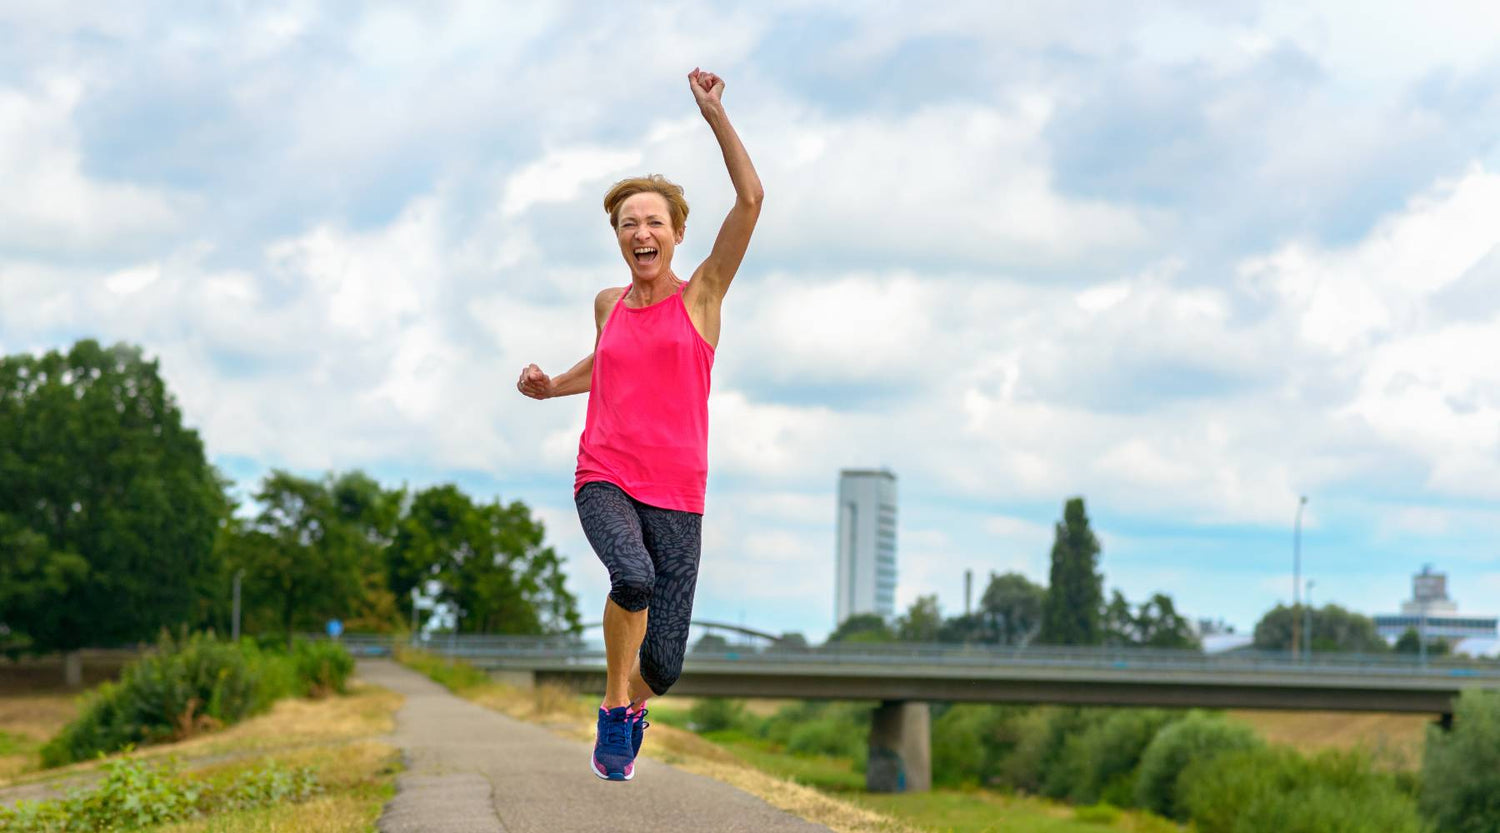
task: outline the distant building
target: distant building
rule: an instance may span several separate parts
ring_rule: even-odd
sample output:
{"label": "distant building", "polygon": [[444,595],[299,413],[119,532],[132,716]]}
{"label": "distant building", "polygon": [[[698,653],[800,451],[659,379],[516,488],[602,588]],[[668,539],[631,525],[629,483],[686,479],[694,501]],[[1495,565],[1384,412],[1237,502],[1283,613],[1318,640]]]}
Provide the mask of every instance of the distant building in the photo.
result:
{"label": "distant building", "polygon": [[1400,614],[1378,614],[1374,618],[1378,634],[1392,643],[1409,630],[1417,630],[1429,642],[1440,638],[1450,642],[1462,639],[1494,639],[1500,631],[1500,617],[1490,615],[1460,614],[1456,603],[1447,596],[1446,574],[1433,572],[1431,565],[1426,565],[1422,572],[1413,576],[1413,598],[1402,603]]}
{"label": "distant building", "polygon": [[895,475],[887,470],[843,470],[840,474],[837,509],[836,626],[855,614],[875,613],[888,618],[894,615],[897,578],[896,551],[897,496]]}

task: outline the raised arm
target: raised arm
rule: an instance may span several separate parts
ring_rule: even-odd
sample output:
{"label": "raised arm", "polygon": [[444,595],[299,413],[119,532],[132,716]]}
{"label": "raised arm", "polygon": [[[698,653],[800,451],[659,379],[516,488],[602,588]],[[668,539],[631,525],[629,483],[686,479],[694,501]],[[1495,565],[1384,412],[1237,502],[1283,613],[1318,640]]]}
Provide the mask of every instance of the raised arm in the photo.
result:
{"label": "raised arm", "polygon": [[[527,396],[539,400],[588,392],[591,386],[591,379],[594,360],[593,351],[567,371],[555,378],[549,377],[535,364],[528,365],[522,372],[517,384],[518,391]],[[602,329],[622,290],[618,288],[611,288],[598,293],[594,303],[594,315],[596,323],[596,350],[602,333]]]}
{"label": "raised arm", "polygon": [[711,128],[720,146],[736,195],[735,203],[721,227],[710,254],[694,274],[694,283],[701,283],[715,306],[723,298],[741,263],[759,216],[763,195],[763,187],[745,148],[726,115],[722,102],[724,83],[717,75],[695,69],[689,76],[691,87],[702,114]]}

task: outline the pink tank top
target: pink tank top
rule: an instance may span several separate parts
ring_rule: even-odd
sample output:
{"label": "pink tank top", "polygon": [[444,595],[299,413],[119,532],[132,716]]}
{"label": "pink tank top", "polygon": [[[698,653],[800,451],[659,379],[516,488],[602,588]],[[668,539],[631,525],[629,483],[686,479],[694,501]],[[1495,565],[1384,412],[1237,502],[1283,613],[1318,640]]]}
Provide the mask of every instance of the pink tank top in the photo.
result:
{"label": "pink tank top", "polygon": [[626,307],[624,292],[607,319],[595,352],[585,426],[580,442],[574,492],[588,482],[611,482],[642,503],[662,508],[703,514],[707,471],[708,400],[714,350],[693,326],[682,298],[682,286],[671,297],[641,309]]}

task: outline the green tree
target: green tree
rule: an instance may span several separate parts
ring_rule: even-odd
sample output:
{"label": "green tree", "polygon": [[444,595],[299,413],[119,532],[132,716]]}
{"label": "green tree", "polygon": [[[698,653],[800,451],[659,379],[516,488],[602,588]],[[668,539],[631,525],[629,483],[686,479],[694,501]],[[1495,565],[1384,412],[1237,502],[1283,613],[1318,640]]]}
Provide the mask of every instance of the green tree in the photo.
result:
{"label": "green tree", "polygon": [[988,622],[988,629],[994,636],[992,641],[1007,645],[1022,645],[1034,638],[1041,626],[1043,609],[1047,593],[1046,588],[1032,582],[1019,572],[1010,572],[1000,575],[991,574],[989,582],[980,600],[980,613]]}
{"label": "green tree", "polygon": [[1056,525],[1055,540],[1052,551],[1049,587],[1043,606],[1040,641],[1051,645],[1101,645],[1103,634],[1099,619],[1103,603],[1102,578],[1098,570],[1099,542],[1090,527],[1083,500],[1080,496],[1066,501],[1063,521]]}
{"label": "green tree", "polygon": [[441,485],[418,492],[397,527],[388,562],[398,594],[423,584],[436,588],[436,598],[457,611],[459,632],[522,634],[576,632],[580,626],[576,599],[566,588],[559,555],[543,542],[545,529],[522,502],[477,504],[454,485]]}
{"label": "green tree", "polygon": [[806,638],[801,632],[785,632],[765,649],[767,653],[807,653],[810,649]]}
{"label": "green tree", "polygon": [[943,622],[936,594],[916,598],[905,614],[898,618],[896,625],[896,634],[899,641],[929,643],[936,641]]}
{"label": "green tree", "polygon": [[1102,612],[1102,623],[1106,644],[1162,648],[1193,649],[1201,648],[1201,644],[1189,621],[1178,613],[1170,596],[1158,592],[1133,610],[1122,594],[1116,589]]}
{"label": "green tree", "polygon": [[203,611],[199,600],[213,593],[220,571],[214,546],[218,525],[230,509],[219,479],[206,460],[199,436],[184,425],[178,405],[159,374],[158,364],[126,344],[107,348],[85,339],[66,352],[0,357],[0,535],[6,554],[0,602],[0,622],[34,651],[70,651],[90,645],[113,645],[151,638],[161,627],[195,623]]}
{"label": "green tree", "polygon": [[827,644],[842,643],[879,643],[895,641],[895,634],[882,616],[874,613],[867,613],[849,616],[827,639]]}
{"label": "green tree", "polygon": [[1423,811],[1439,830],[1455,833],[1489,833],[1500,829],[1500,692],[1471,689],[1460,694],[1451,731],[1445,732],[1437,727],[1430,727],[1424,754],[1421,803]]}
{"label": "green tree", "polygon": [[730,646],[728,640],[720,634],[714,633],[705,633],[692,647],[692,653],[715,654],[720,654],[730,651]]}
{"label": "green tree", "polygon": [[[1407,628],[1392,647],[1396,653],[1416,655],[1422,653],[1421,638],[1417,628]],[[1450,647],[1447,641],[1441,638],[1434,639],[1430,638],[1427,641],[1427,656],[1442,656],[1450,653]]]}
{"label": "green tree", "polygon": [[1312,645],[1314,652],[1386,653],[1390,648],[1379,635],[1372,619],[1336,605],[1330,605],[1310,610],[1279,605],[1261,617],[1254,630],[1254,648],[1266,650],[1290,651],[1293,616],[1304,617],[1310,612],[1312,621]]}
{"label": "green tree", "polygon": [[335,476],[331,474],[325,481],[337,515],[366,545],[358,547],[360,590],[354,599],[345,624],[349,630],[387,632],[404,624],[402,606],[392,587],[387,552],[396,535],[406,494],[404,489],[386,490],[377,481],[359,470]]}
{"label": "green tree", "polygon": [[230,569],[245,570],[244,596],[247,622],[285,634],[289,640],[297,630],[319,630],[329,617],[347,618],[359,602],[362,586],[361,568],[372,561],[376,545],[362,536],[356,526],[343,518],[327,484],[277,470],[268,475],[254,497],[262,509],[254,519],[227,532],[235,537],[227,552]]}

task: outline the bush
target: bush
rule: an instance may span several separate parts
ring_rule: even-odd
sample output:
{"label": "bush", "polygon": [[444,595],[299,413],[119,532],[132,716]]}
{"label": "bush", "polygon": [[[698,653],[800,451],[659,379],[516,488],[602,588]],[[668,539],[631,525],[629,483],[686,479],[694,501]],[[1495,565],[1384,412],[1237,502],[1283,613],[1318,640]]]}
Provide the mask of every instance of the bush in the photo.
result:
{"label": "bush", "polygon": [[341,644],[326,641],[310,642],[299,640],[294,647],[292,655],[298,678],[306,696],[317,697],[346,693],[348,678],[354,670],[354,659]]}
{"label": "bush", "polygon": [[1031,710],[1022,716],[1016,727],[1016,742],[1010,755],[1006,757],[1000,767],[1001,782],[1016,789],[1057,798],[1068,796],[1072,786],[1072,774],[1059,767],[1068,739],[1103,721],[1110,710],[1069,707],[1045,707]]}
{"label": "bush", "polygon": [[1419,833],[1424,830],[1413,796],[1400,790],[1395,774],[1376,772],[1368,758],[1357,752],[1327,752],[1307,759],[1292,749],[1259,747],[1231,752],[1188,765],[1179,779],[1179,804],[1201,833]]}
{"label": "bush", "polygon": [[438,683],[455,692],[490,683],[490,679],[484,671],[464,661],[447,659],[424,651],[406,648],[396,648],[395,657],[401,663],[418,671]]}
{"label": "bush", "polygon": [[868,755],[870,720],[870,706],[857,703],[832,703],[807,701],[784,706],[773,716],[761,724],[758,734],[790,752],[807,755],[828,755],[850,758],[857,766],[862,766]]}
{"label": "bush", "polygon": [[695,732],[709,732],[740,728],[744,725],[747,716],[743,702],[724,698],[707,698],[697,700],[691,708],[689,714],[689,720]]}
{"label": "bush", "polygon": [[1161,729],[1181,715],[1157,709],[1120,709],[1107,712],[1101,721],[1092,723],[1081,732],[1067,737],[1048,782],[1058,791],[1067,790],[1066,796],[1072,803],[1087,805],[1104,801],[1117,806],[1128,806],[1134,802],[1135,773],[1145,750]]}
{"label": "bush", "polygon": [[1182,719],[1164,727],[1145,749],[1137,772],[1134,798],[1137,806],[1180,821],[1187,819],[1185,809],[1178,800],[1178,781],[1183,772],[1194,763],[1203,763],[1223,753],[1259,747],[1261,742],[1250,728],[1229,723],[1201,712],[1192,712]]}
{"label": "bush", "polygon": [[56,766],[119,750],[125,746],[184,738],[200,730],[234,722],[248,715],[264,698],[259,696],[257,670],[237,646],[215,640],[211,635],[193,635],[180,643],[163,634],[155,650],[126,667],[119,682],[102,684],[85,702],[78,717],[41,749],[44,766]]}
{"label": "bush", "polygon": [[1435,726],[1429,729],[1423,764],[1423,784],[1420,804],[1427,817],[1446,833],[1472,833],[1500,830],[1500,692],[1469,690],[1462,693],[1455,710],[1452,730],[1445,732]]}
{"label": "bush", "polygon": [[43,766],[57,766],[117,751],[125,747],[181,739],[196,733],[240,721],[269,707],[275,700],[316,690],[343,690],[353,662],[341,646],[323,644],[298,647],[295,656],[269,651],[248,640],[235,644],[215,639],[211,634],[196,634],[177,641],[164,633],[154,650],[126,667],[118,683],[104,683],[87,697],[78,716],[42,748]]}
{"label": "bush", "polygon": [[934,784],[950,786],[987,785],[999,778],[1004,761],[1013,754],[1020,739],[1022,723],[1028,712],[1026,707],[962,704],[943,709],[936,708],[931,733],[932,775]]}
{"label": "bush", "polygon": [[61,831],[132,830],[194,818],[220,811],[251,809],[307,799],[322,790],[313,772],[305,768],[286,770],[272,764],[258,770],[247,770],[231,778],[206,781],[188,780],[172,764],[156,765],[128,758],[115,760],[105,766],[105,776],[94,788],[73,792],[65,798],[40,802],[21,802],[13,807],[0,806],[0,829],[17,833],[54,833]]}

